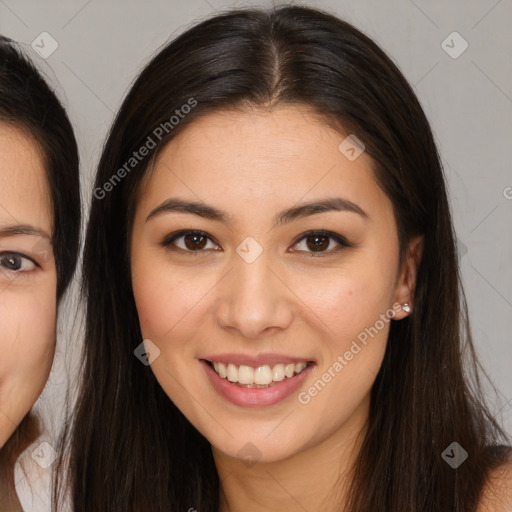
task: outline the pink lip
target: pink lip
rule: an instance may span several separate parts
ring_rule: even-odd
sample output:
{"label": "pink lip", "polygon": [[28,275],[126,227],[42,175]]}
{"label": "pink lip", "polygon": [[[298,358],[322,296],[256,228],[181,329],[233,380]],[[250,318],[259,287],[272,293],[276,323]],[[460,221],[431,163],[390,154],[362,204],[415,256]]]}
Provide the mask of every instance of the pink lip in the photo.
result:
{"label": "pink lip", "polygon": [[[261,407],[277,403],[287,398],[301,386],[315,365],[311,365],[307,367],[300,373],[294,377],[288,378],[267,388],[245,388],[230,382],[226,379],[221,377],[209,366],[205,360],[200,361],[213,387],[223,398],[236,405],[246,407]],[[256,366],[262,366],[259,362]],[[305,360],[296,360],[299,362]],[[216,358],[215,361],[220,361]],[[247,365],[252,367],[252,364]]]}
{"label": "pink lip", "polygon": [[298,358],[280,354],[261,354],[257,356],[238,354],[218,354],[200,358],[213,362],[221,362],[227,365],[227,364],[231,363],[238,366],[243,365],[250,366],[254,368],[265,365],[273,366],[280,363],[287,364],[303,362],[309,362],[310,358]]}

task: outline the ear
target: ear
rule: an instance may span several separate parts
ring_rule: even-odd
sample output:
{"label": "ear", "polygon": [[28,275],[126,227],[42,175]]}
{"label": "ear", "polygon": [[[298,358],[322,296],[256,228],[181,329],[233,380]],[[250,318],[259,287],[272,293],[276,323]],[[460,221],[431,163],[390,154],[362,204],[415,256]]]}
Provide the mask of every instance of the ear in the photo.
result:
{"label": "ear", "polygon": [[[421,259],[423,251],[424,238],[422,235],[411,238],[408,244],[405,260],[403,263],[402,268],[398,277],[395,293],[394,303],[401,305],[408,304],[412,312],[414,306],[413,301],[416,284],[417,272]],[[396,313],[393,319],[399,320],[411,313],[400,309],[397,312],[395,308]]]}

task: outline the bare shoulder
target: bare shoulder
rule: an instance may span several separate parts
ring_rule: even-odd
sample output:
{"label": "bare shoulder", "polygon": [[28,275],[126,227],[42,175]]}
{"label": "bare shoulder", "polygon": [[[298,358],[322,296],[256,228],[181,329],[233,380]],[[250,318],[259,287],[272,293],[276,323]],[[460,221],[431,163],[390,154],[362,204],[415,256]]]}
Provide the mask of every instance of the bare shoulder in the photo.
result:
{"label": "bare shoulder", "polygon": [[512,462],[508,462],[498,467],[491,473],[488,484],[484,487],[477,512],[512,512]]}

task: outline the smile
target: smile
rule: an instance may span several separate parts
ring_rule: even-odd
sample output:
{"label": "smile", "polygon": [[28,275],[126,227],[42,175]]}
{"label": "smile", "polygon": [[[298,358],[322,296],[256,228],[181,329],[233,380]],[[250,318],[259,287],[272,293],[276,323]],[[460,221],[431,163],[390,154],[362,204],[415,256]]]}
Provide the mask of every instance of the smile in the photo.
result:
{"label": "smile", "polygon": [[231,363],[216,362],[206,361],[222,379],[226,379],[230,382],[248,388],[266,388],[290,378],[302,372],[310,364],[306,361],[295,363],[280,363],[273,365],[265,365],[254,367],[243,365],[238,365]]}
{"label": "smile", "polygon": [[235,405],[243,407],[264,407],[279,403],[298,391],[316,366],[316,362],[297,359],[292,363],[288,357],[273,356],[254,358],[230,356],[225,355],[220,362],[215,356],[210,359],[200,359],[200,362],[213,389],[219,396]]}

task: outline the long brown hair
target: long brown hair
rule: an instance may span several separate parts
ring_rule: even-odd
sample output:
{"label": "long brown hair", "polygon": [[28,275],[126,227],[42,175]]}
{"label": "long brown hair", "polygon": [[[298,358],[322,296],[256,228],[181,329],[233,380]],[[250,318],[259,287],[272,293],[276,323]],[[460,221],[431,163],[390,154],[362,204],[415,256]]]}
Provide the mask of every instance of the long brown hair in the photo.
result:
{"label": "long brown hair", "polygon": [[[142,339],[130,278],[129,240],[138,191],[150,168],[151,156],[139,162],[130,172],[118,173],[153,132],[193,97],[195,107],[160,138],[155,137],[154,158],[173,137],[197,118],[217,110],[299,104],[310,106],[328,124],[358,136],[374,162],[377,181],[394,205],[402,258],[410,236],[424,234],[425,244],[414,295],[414,312],[403,321],[392,321],[386,353],[372,391],[367,433],[354,470],[349,505],[341,510],[372,512],[377,510],[473,512],[490,471],[505,459],[507,438],[487,410],[480,394],[476,361],[461,287],[451,216],[440,159],[429,124],[415,94],[392,60],[370,39],[348,23],[317,9],[290,6],[271,9],[232,10],[197,24],[162,49],[142,71],[124,101],[112,127],[98,167],[85,246],[83,291],[87,307],[83,371],[75,414],[62,439],[69,458],[69,481],[73,511],[141,511],[218,510],[219,482],[208,441],[189,423],[160,387],[150,368],[141,364],[132,354]],[[456,441],[470,456],[455,470],[442,457],[443,451]],[[57,484],[54,495],[56,503],[61,486]]]}

